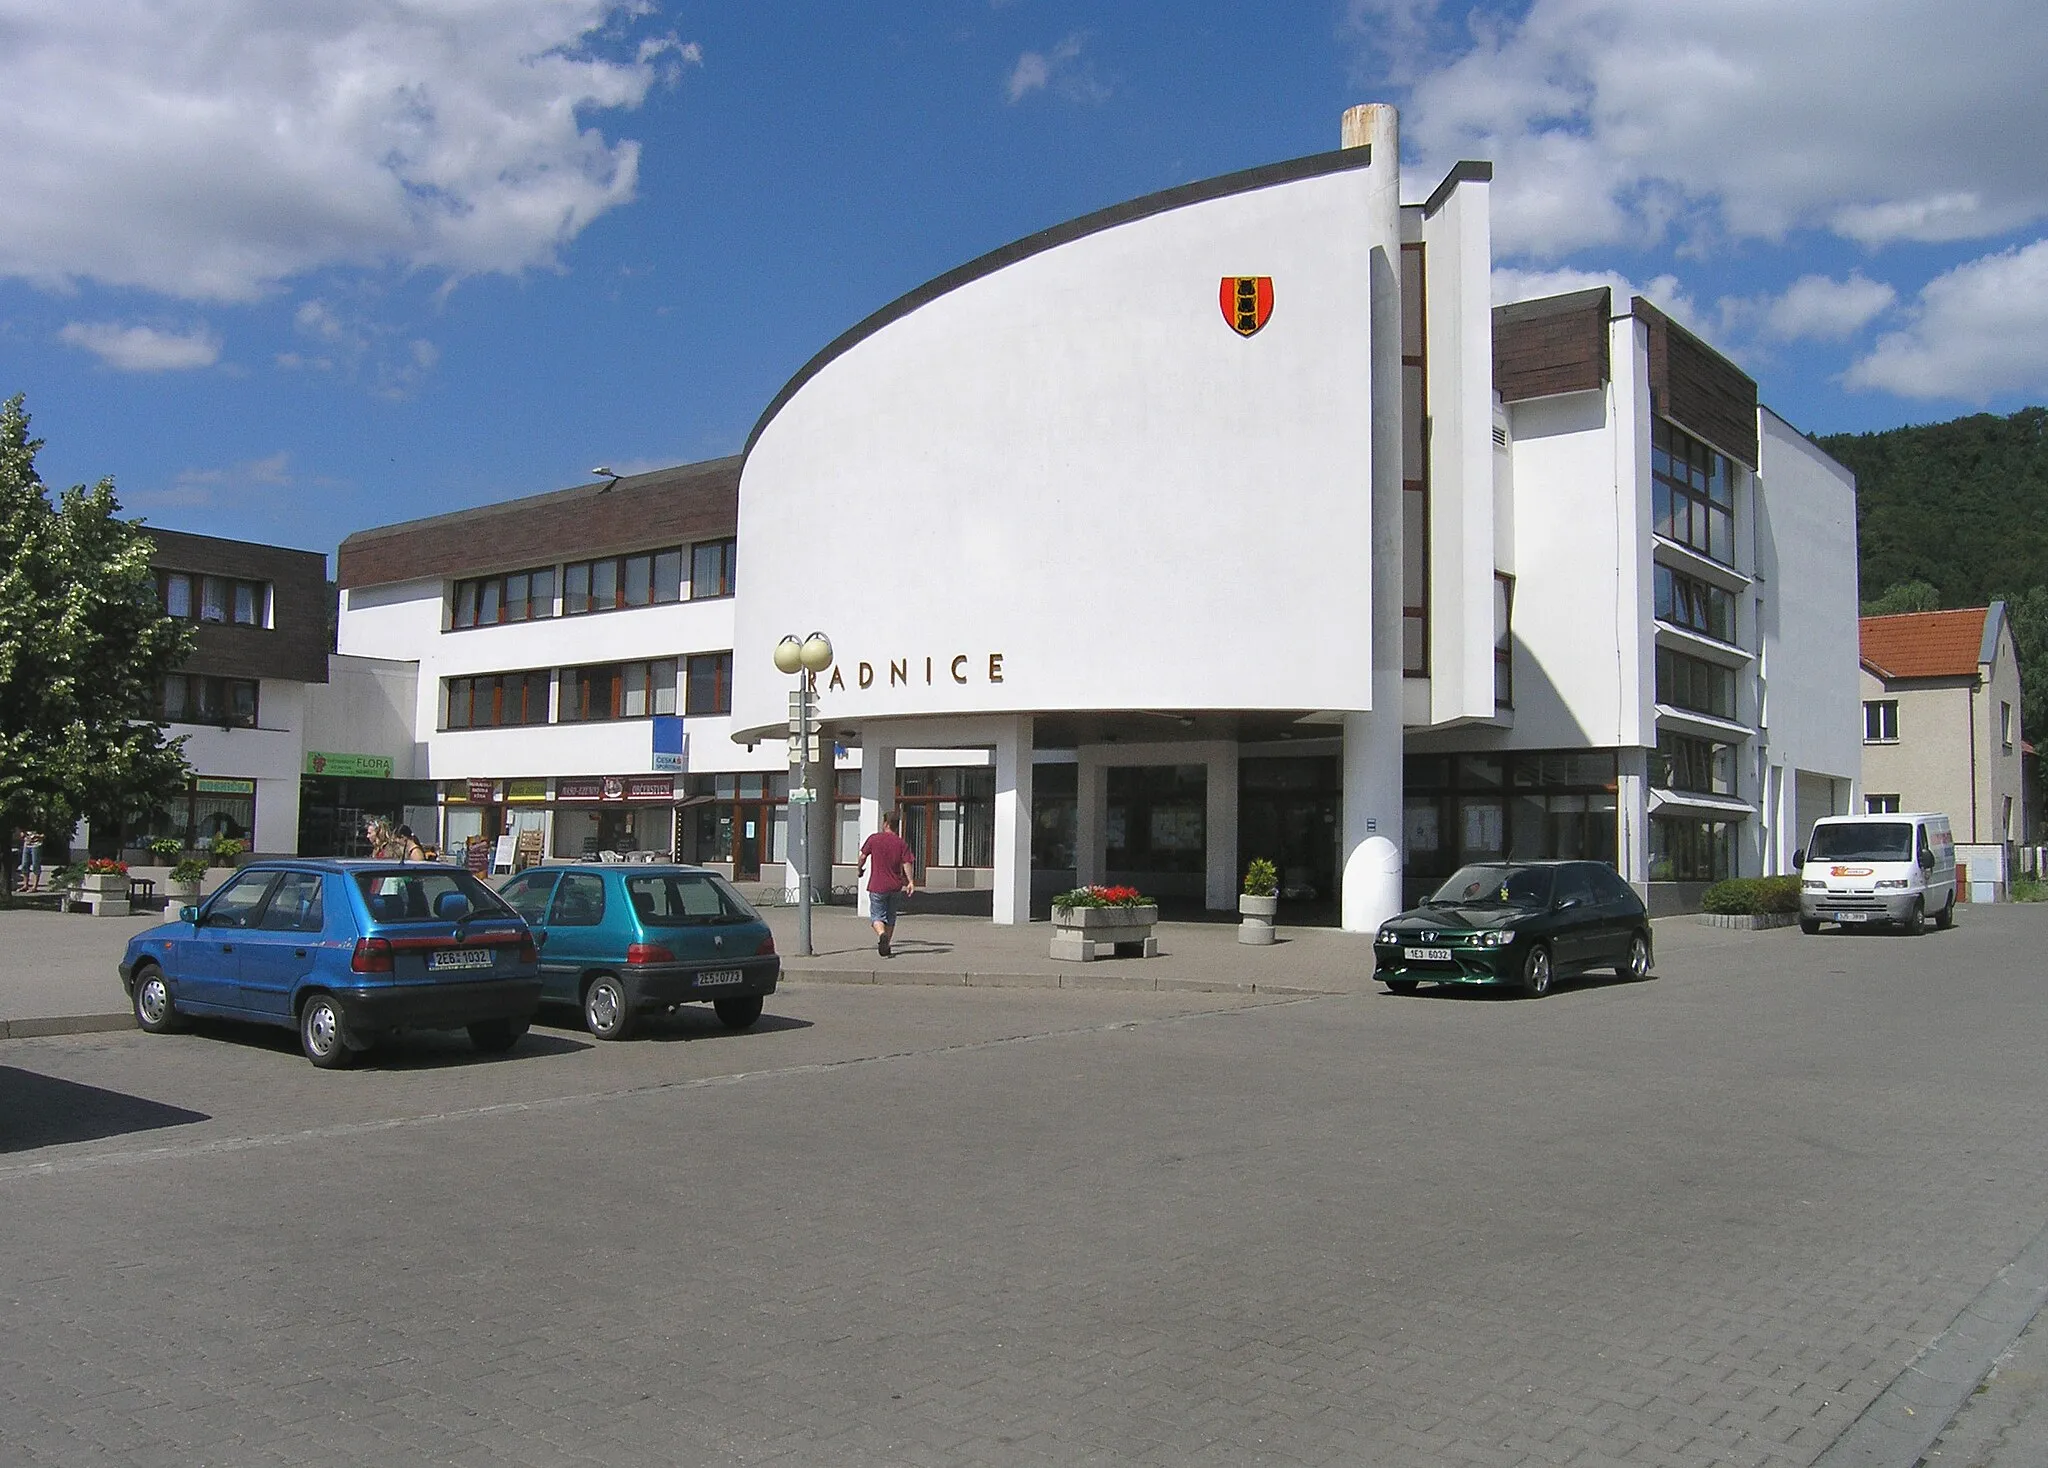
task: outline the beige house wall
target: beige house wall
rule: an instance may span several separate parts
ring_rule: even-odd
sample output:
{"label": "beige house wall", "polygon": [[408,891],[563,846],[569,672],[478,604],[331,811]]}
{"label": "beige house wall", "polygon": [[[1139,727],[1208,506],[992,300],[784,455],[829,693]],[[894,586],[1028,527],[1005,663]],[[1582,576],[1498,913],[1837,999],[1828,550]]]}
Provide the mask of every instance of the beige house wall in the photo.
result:
{"label": "beige house wall", "polygon": [[[1930,810],[1948,813],[1957,842],[1986,843],[2022,839],[2024,819],[2020,714],[2020,678],[2010,630],[2001,623],[1991,662],[1981,665],[1973,678],[1898,680],[1888,685],[1864,667],[1859,675],[1862,701],[1895,700],[1898,705],[1898,741],[1863,744],[1862,787],[1865,796],[1897,794],[1902,810]],[[2011,709],[2003,738],[2001,734],[2001,707]]]}

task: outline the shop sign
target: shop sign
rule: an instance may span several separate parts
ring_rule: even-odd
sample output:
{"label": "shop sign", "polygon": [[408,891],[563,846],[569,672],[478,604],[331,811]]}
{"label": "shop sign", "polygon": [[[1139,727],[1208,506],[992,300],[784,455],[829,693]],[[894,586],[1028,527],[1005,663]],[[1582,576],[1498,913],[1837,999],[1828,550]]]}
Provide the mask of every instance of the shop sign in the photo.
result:
{"label": "shop sign", "polygon": [[333,752],[309,751],[306,757],[305,773],[341,778],[389,779],[393,777],[394,764],[393,757]]}
{"label": "shop sign", "polygon": [[514,779],[506,781],[506,799],[508,803],[543,803],[548,799],[546,779],[538,778]]}
{"label": "shop sign", "polygon": [[489,874],[493,847],[490,838],[480,837],[470,837],[466,844],[464,854],[464,862],[466,869],[472,873],[480,876]]}
{"label": "shop sign", "polygon": [[688,737],[681,715],[660,715],[652,719],[652,766],[657,771],[681,773],[687,770]]}
{"label": "shop sign", "polygon": [[668,801],[674,799],[674,780],[671,775],[628,777],[624,779],[624,798],[630,800],[651,800]]}
{"label": "shop sign", "polygon": [[600,777],[563,777],[556,780],[555,798],[559,801],[596,801],[604,798],[604,780]]}
{"label": "shop sign", "polygon": [[195,793],[206,794],[255,795],[255,781],[251,779],[197,777],[194,782]]}
{"label": "shop sign", "polygon": [[467,781],[467,798],[470,803],[489,804],[493,802],[495,797],[495,780],[472,778]]}

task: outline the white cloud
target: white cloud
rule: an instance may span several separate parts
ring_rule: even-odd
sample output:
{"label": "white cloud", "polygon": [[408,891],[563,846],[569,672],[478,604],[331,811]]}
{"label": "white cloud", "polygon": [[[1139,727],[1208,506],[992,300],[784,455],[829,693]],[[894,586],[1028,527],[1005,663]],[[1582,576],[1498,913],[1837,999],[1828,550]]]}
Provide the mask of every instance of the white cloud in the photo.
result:
{"label": "white cloud", "polygon": [[272,496],[275,491],[291,488],[297,482],[285,451],[263,457],[215,468],[188,468],[179,472],[168,485],[123,493],[124,504],[139,513],[168,509],[214,509],[240,506]]}
{"label": "white cloud", "polygon": [[1763,329],[1769,336],[1786,341],[1805,339],[1845,340],[1894,305],[1897,293],[1893,287],[1854,272],[1843,282],[1819,275],[1802,276],[1776,298],[1762,304]]}
{"label": "white cloud", "polygon": [[1073,101],[1099,102],[1109,95],[1109,90],[1080,59],[1086,37],[1077,33],[1069,36],[1048,52],[1027,51],[1020,56],[1007,82],[1008,101],[1015,104],[1031,93],[1051,88],[1060,96]]}
{"label": "white cloud", "polygon": [[129,325],[106,321],[68,323],[57,334],[63,343],[91,352],[107,365],[123,372],[154,372],[188,370],[213,366],[221,358],[221,338],[203,325],[180,331],[168,331],[144,325]]}
{"label": "white cloud", "polygon": [[1971,261],[1936,277],[1921,291],[1906,329],[1883,336],[1869,353],[1852,364],[1844,380],[1850,387],[1879,389],[1915,399],[1948,398],[1982,405],[2001,395],[2048,395],[2048,238]]}
{"label": "white cloud", "polygon": [[1722,334],[1722,322],[1709,318],[1673,275],[1663,273],[1640,285],[1617,272],[1563,268],[1536,270],[1496,266],[1490,279],[1493,304],[1498,305],[1559,295],[1606,286],[1613,291],[1613,308],[1618,315],[1627,311],[1633,297],[1641,295],[1662,312],[1711,343]]}
{"label": "white cloud", "polygon": [[[1824,228],[1864,244],[1994,237],[2048,213],[2048,149],[2043,149],[2039,78],[2048,71],[2048,33],[2035,0],[1864,0],[1856,6],[1711,0],[1534,0],[1519,22],[1467,18],[1465,49],[1417,82],[1405,111],[1409,146],[1428,175],[1465,156],[1495,161],[1494,234],[1502,253],[1553,257],[1594,245],[1650,246],[1672,238],[1701,249],[1722,238],[1779,239],[1797,228]],[[1409,0],[1362,0],[1414,31],[1431,17],[1432,7]]]}
{"label": "white cloud", "polygon": [[651,86],[702,60],[701,49],[661,36],[613,60],[590,49],[613,35],[613,22],[652,10],[646,0],[325,0],[318,5],[255,0],[105,0],[67,5],[1,0],[0,155],[10,159],[8,208],[0,213],[0,273],[62,290],[83,279],[197,300],[247,301],[314,267],[399,265],[463,275],[544,266],[593,218],[633,198],[639,149],[584,125],[592,113],[638,106]]}

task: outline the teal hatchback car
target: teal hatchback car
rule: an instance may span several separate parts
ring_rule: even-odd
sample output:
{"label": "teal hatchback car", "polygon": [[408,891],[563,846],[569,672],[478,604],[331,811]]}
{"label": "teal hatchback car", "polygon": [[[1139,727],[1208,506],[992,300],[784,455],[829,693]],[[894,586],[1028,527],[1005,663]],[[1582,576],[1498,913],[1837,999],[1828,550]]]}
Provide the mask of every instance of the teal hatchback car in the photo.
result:
{"label": "teal hatchback car", "polygon": [[628,1037],[641,1016],[694,1002],[710,1002],[722,1024],[739,1030],[756,1022],[779,980],[780,962],[768,924],[728,881],[707,869],[683,865],[582,863],[536,867],[515,875],[500,886],[499,895],[526,920],[539,947],[543,1002],[578,1005],[590,1034],[611,1041]]}

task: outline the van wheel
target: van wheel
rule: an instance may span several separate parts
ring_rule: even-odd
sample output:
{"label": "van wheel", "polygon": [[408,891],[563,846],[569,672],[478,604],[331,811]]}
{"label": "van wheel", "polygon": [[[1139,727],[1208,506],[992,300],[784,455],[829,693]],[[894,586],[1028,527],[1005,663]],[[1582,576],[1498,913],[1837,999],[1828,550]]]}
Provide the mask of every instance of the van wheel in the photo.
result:
{"label": "van wheel", "polygon": [[1955,898],[1951,895],[1950,900],[1936,916],[1935,923],[1938,930],[1947,931],[1954,927],[1955,919]]}
{"label": "van wheel", "polygon": [[1803,917],[1799,918],[1799,926],[1802,933],[1810,936],[1819,934],[1823,925],[1819,919]]}
{"label": "van wheel", "polygon": [[1921,900],[1916,899],[1910,913],[1901,925],[1903,932],[1909,936],[1920,936],[1925,930],[1925,920],[1924,907]]}

